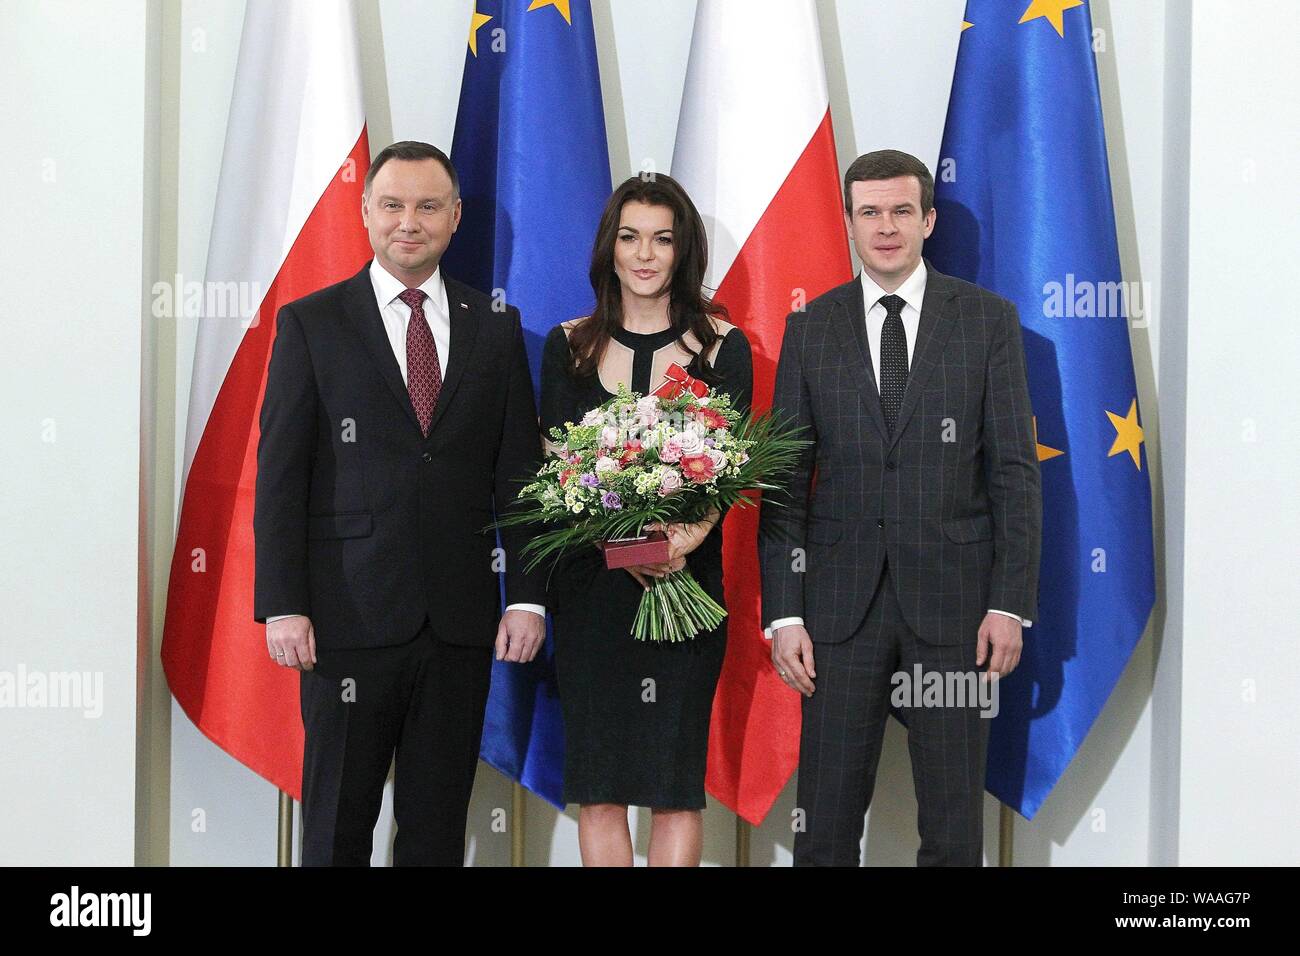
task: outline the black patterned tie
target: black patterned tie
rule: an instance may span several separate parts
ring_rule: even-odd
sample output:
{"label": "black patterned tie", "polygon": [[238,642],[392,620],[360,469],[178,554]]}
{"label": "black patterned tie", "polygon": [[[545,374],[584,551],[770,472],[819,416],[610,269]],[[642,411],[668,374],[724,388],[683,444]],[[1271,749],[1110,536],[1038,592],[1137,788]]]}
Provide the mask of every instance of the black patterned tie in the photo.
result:
{"label": "black patterned tie", "polygon": [[880,394],[883,414],[889,431],[892,436],[908,378],[908,351],[906,335],[901,316],[905,302],[900,296],[890,294],[882,297],[879,301],[888,311],[882,327],[880,347]]}

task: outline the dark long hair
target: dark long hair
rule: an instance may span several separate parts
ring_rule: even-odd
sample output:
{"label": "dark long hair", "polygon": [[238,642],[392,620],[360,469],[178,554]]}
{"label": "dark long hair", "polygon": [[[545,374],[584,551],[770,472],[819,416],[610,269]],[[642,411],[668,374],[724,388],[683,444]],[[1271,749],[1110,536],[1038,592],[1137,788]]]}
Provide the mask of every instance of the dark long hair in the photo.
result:
{"label": "dark long hair", "polygon": [[615,189],[602,212],[592,254],[589,276],[596,300],[590,318],[573,328],[568,341],[576,362],[574,374],[579,377],[594,375],[614,330],[622,325],[621,283],[614,269],[614,252],[623,206],[631,201],[669,208],[673,214],[674,265],[668,290],[670,323],[680,336],[689,330],[702,347],[694,362],[698,376],[707,381],[714,377],[705,357],[719,337],[710,318],[727,319],[726,307],[707,298],[702,287],[708,259],[706,230],[695,206],[680,184],[665,174],[647,174],[630,178]]}

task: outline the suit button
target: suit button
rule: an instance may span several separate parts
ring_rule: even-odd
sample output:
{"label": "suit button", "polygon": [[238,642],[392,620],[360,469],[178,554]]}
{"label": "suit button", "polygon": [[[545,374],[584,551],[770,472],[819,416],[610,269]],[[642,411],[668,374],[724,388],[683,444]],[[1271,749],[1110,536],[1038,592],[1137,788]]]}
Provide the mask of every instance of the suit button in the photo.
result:
{"label": "suit button", "polygon": [[428,462],[432,461],[432,456],[429,452],[424,452],[421,457],[423,462]]}
{"label": "suit button", "polygon": [[892,460],[888,460],[885,465],[886,470],[891,471],[896,470],[896,462]]}
{"label": "suit button", "polygon": [[882,518],[878,518],[876,523],[878,528],[885,528],[885,520]]}

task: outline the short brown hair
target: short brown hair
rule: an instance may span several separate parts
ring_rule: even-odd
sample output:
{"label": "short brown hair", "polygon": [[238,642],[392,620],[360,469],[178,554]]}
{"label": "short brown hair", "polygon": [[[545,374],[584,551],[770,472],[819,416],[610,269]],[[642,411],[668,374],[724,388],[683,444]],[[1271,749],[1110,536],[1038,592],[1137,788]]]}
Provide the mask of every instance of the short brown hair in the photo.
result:
{"label": "short brown hair", "polygon": [[915,176],[920,186],[922,215],[927,215],[934,204],[934,179],[927,167],[916,157],[898,150],[886,149],[872,152],[859,156],[849,167],[844,176],[844,200],[846,213],[852,214],[851,184],[855,182],[891,179],[901,176]]}
{"label": "short brown hair", "polygon": [[373,180],[381,167],[390,160],[421,160],[432,159],[438,162],[447,173],[451,181],[454,198],[459,198],[459,184],[458,177],[449,157],[439,148],[430,144],[416,141],[400,141],[387,146],[374,157],[365,176],[362,193],[368,198]]}

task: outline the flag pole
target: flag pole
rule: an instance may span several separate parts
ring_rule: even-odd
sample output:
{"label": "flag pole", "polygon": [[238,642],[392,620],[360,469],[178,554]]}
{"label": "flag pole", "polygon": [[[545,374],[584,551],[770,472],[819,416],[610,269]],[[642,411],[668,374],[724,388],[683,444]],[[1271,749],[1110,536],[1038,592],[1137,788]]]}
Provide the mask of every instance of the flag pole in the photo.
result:
{"label": "flag pole", "polygon": [[752,830],[751,825],[738,814],[736,814],[735,851],[735,866],[739,868],[748,868],[750,864],[750,841]]}
{"label": "flag pole", "polygon": [[292,840],[293,800],[290,794],[282,790],[278,794],[277,851],[277,867],[292,867]]}
{"label": "flag pole", "polygon": [[525,812],[524,789],[519,782],[515,780],[512,784],[512,810],[511,817],[512,821],[511,834],[512,839],[511,852],[511,867],[525,867]]}
{"label": "flag pole", "polygon": [[1014,817],[1013,809],[1004,803],[1000,803],[999,832],[999,867],[1013,867]]}

